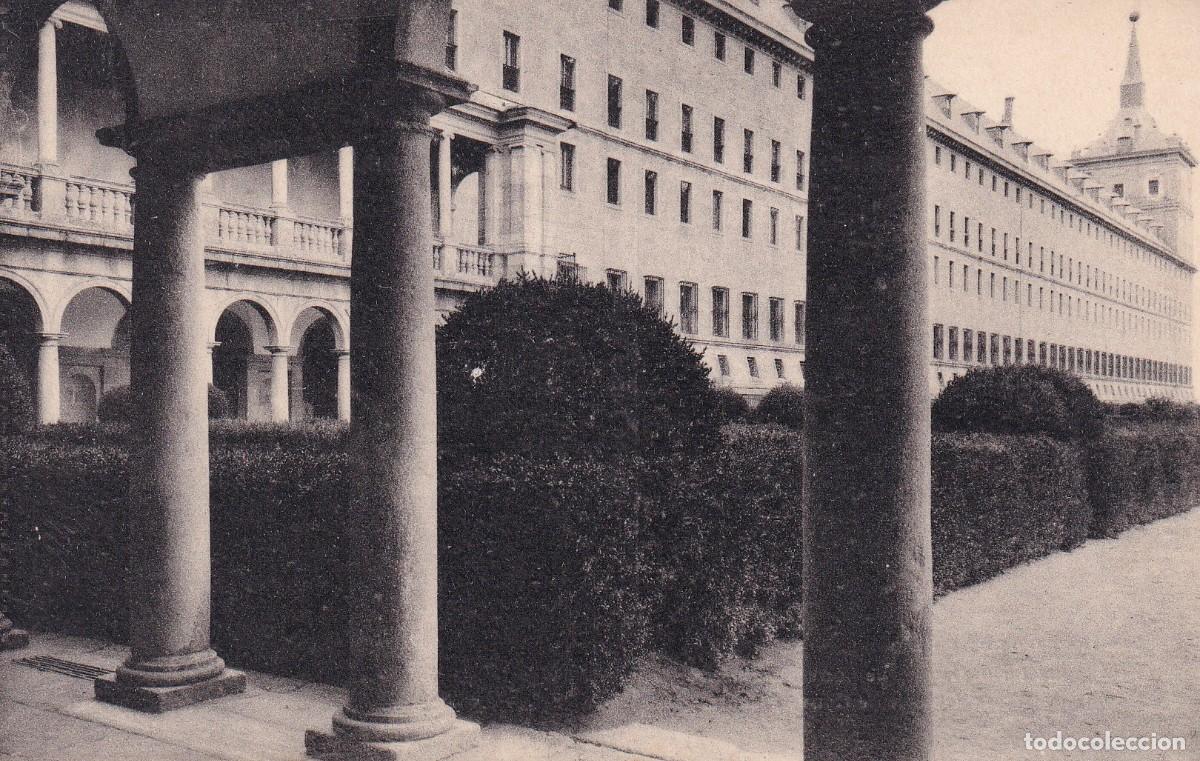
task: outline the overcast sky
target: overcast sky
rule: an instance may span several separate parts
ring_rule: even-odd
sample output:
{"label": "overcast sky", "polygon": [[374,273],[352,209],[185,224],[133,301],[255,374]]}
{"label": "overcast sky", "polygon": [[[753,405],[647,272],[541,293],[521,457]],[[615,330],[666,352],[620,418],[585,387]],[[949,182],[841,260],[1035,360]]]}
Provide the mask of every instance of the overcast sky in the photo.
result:
{"label": "overcast sky", "polygon": [[[1119,85],[1124,72],[1132,9],[1139,11],[1138,31],[1148,108],[1164,132],[1181,134],[1195,154],[1200,147],[1200,0],[947,0],[931,12],[936,27],[925,46],[926,73],[996,119],[1002,114],[1004,96],[1015,96],[1015,129],[1063,158],[1098,135],[1118,109]],[[1200,209],[1200,177],[1193,176],[1193,211]],[[1195,315],[1200,316],[1200,296],[1194,293]],[[1200,227],[1195,250],[1200,255]],[[1200,335],[1194,335],[1194,344],[1200,344]]]}

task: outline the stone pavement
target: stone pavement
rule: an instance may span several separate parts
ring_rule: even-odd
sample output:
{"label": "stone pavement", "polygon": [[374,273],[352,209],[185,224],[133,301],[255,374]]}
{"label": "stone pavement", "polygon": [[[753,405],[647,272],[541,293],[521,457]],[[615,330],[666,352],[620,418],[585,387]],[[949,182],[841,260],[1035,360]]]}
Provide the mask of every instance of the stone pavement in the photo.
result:
{"label": "stone pavement", "polygon": [[[1200,510],[1011,570],[993,581],[949,595],[935,606],[936,761],[1029,761],[1046,758],[1200,760]],[[16,665],[16,659],[49,656],[107,669],[115,668],[125,650],[100,641],[41,634],[27,650],[0,654],[0,758],[4,761],[302,761],[304,729],[325,728],[344,695],[337,688],[251,673],[248,692],[161,716],[146,716],[91,701],[91,681]],[[734,661],[713,676],[650,658],[627,690],[570,733],[552,733],[504,725],[484,727],[480,746],[453,761],[799,761],[801,644],[776,643],[754,662]],[[1060,729],[1067,735],[1136,734],[1185,737],[1189,746],[1185,752],[1042,753],[1024,750],[1025,732],[1048,737]]]}

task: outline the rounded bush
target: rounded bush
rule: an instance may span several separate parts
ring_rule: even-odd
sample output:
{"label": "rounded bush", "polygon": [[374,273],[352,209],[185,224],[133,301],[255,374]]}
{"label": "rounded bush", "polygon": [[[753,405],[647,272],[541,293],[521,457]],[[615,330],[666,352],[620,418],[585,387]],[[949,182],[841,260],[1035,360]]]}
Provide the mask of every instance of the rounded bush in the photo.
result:
{"label": "rounded bush", "polygon": [[804,405],[804,391],[800,387],[789,384],[784,384],[772,388],[763,398],[754,411],[754,418],[756,422],[781,425],[794,430],[803,430],[805,418]]}
{"label": "rounded bush", "polygon": [[441,451],[457,457],[487,457],[501,452],[539,459],[563,456],[588,458],[639,455],[648,459],[715,446],[721,421],[719,403],[699,354],[635,294],[566,279],[549,280],[525,276],[468,296],[459,310],[451,315],[438,331],[438,379],[439,443]]}
{"label": "rounded bush", "polygon": [[714,392],[719,410],[719,414],[723,423],[727,424],[744,422],[749,419],[751,411],[748,403],[742,395],[730,387],[715,387]]}
{"label": "rounded bush", "polygon": [[32,426],[35,419],[33,397],[26,375],[5,344],[0,344],[0,434],[12,434],[26,431]]}
{"label": "rounded bush", "polygon": [[932,410],[933,425],[937,430],[1005,434],[1046,434],[1056,438],[1088,442],[1096,440],[1103,432],[1104,417],[1103,408],[1089,387],[1077,378],[1057,369],[1033,365],[978,368],[951,381],[934,402]]}
{"label": "rounded bush", "polygon": [[[134,403],[131,388],[127,385],[113,388],[103,394],[98,406],[97,415],[100,422],[107,423],[127,423],[133,415]],[[230,405],[227,394],[212,384],[208,384],[208,415],[210,419],[222,419],[231,417]]]}

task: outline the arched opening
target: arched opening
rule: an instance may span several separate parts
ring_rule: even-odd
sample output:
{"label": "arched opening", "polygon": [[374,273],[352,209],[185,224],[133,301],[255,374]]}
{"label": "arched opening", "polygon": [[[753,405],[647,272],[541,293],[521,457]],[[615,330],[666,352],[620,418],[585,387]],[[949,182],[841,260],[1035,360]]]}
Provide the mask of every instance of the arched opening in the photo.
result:
{"label": "arched opening", "polygon": [[293,331],[293,336],[299,336],[297,369],[300,374],[298,384],[300,392],[293,405],[293,419],[306,420],[337,417],[338,352],[340,329],[333,315],[320,308],[311,307],[302,311],[298,316]]}
{"label": "arched opening", "polygon": [[72,298],[64,311],[61,330],[64,335],[60,350],[60,372],[62,395],[61,421],[71,423],[94,422],[98,398],[111,389],[129,384],[129,332],[128,306],[123,297],[104,287],[91,287],[81,291]]}
{"label": "arched opening", "polygon": [[41,314],[36,301],[25,288],[10,280],[0,278],[0,345],[4,346],[15,359],[29,384],[31,393],[36,393],[35,385],[38,344],[37,334],[42,328]]}
{"label": "arched opening", "polygon": [[228,307],[221,313],[216,326],[212,356],[213,366],[213,384],[228,396],[231,416],[247,420],[269,420],[271,416],[270,385],[270,358],[265,347],[271,344],[273,325],[269,316],[261,306],[248,301],[238,301]]}

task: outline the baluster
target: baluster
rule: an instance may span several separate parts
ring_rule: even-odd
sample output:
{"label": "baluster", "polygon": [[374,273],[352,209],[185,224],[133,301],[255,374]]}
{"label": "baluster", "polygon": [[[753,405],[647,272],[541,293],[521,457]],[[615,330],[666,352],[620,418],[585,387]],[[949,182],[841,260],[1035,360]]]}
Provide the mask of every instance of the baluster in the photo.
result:
{"label": "baluster", "polygon": [[78,186],[73,183],[67,183],[65,193],[65,209],[67,217],[76,217],[76,212],[78,200]]}
{"label": "baluster", "polygon": [[246,241],[247,235],[247,222],[245,214],[241,212],[235,212],[236,216],[236,241],[242,243]]}
{"label": "baluster", "polygon": [[109,189],[99,189],[99,222],[106,227],[112,227],[112,222],[111,208],[112,202],[112,193]]}
{"label": "baluster", "polygon": [[100,211],[100,189],[90,185],[88,197],[89,204],[88,209],[88,219],[91,223],[99,221]]}

